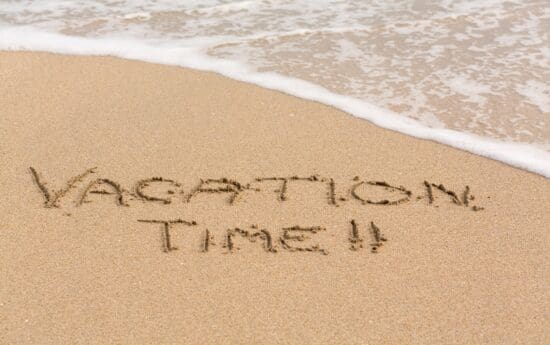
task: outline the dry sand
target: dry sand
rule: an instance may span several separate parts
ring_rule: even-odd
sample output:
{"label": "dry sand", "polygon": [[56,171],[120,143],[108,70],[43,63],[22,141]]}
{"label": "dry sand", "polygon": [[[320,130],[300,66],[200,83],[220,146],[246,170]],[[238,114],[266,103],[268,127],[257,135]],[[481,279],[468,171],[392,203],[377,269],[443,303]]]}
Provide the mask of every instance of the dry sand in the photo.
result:
{"label": "dry sand", "polygon": [[[504,344],[549,344],[549,260],[550,180],[458,150],[384,130],[332,108],[232,80],[214,74],[106,57],[75,57],[46,54],[2,52],[0,56],[0,344]],[[440,190],[454,191],[457,198]],[[385,181],[390,187],[373,183]],[[275,177],[288,179],[256,180]]]}

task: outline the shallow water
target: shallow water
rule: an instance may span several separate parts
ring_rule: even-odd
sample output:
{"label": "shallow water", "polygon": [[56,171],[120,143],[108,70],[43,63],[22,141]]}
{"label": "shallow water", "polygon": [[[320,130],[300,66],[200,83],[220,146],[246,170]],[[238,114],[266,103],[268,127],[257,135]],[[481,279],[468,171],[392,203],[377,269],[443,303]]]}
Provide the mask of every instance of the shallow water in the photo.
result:
{"label": "shallow water", "polygon": [[[121,42],[139,42],[156,49],[157,60],[175,51],[179,52],[184,66],[185,55],[208,56],[218,71],[235,67],[229,61],[247,67],[249,72],[271,72],[311,82],[339,95],[344,95],[418,121],[425,127],[452,130],[507,142],[524,143],[535,152],[534,160],[548,160],[550,149],[550,6],[546,1],[356,1],[287,1],[283,0],[245,1],[142,1],[0,1],[0,28],[33,28],[26,33],[46,32],[69,36]],[[381,119],[379,124],[391,121],[390,112],[376,111],[369,119]],[[0,35],[0,48],[16,49],[13,38]],[[490,156],[506,161],[504,151],[497,155],[480,150]],[[42,50],[37,42],[23,48]],[[143,54],[125,55],[143,60]],[[453,144],[461,139],[439,140]],[[517,163],[528,169],[531,163]],[[426,136],[438,140],[438,135]]]}

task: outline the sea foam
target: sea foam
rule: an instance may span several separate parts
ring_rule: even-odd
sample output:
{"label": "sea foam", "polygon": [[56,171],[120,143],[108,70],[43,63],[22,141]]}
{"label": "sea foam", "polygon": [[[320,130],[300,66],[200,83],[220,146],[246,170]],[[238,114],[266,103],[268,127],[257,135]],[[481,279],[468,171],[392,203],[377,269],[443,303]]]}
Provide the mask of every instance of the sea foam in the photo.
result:
{"label": "sea foam", "polygon": [[[61,1],[39,1],[25,4],[10,2],[0,4],[0,49],[42,51],[80,55],[107,55],[216,72],[228,77],[333,106],[385,128],[456,147],[550,177],[550,140],[547,120],[550,95],[545,77],[548,67],[547,34],[540,31],[541,21],[550,17],[542,4],[532,7],[516,1],[508,5],[465,2],[445,2],[416,9],[401,1],[386,2],[373,1],[366,7],[363,2],[242,1],[238,2],[212,0],[187,2],[159,1],[112,2],[104,1],[75,2]],[[514,23],[508,31],[497,35],[493,31],[506,21]],[[469,23],[459,33],[455,26],[463,23],[467,14]],[[491,44],[480,45],[491,35],[495,36]],[[470,61],[452,60],[455,55]],[[387,17],[380,27],[380,15]],[[330,4],[332,13],[325,11]]]}

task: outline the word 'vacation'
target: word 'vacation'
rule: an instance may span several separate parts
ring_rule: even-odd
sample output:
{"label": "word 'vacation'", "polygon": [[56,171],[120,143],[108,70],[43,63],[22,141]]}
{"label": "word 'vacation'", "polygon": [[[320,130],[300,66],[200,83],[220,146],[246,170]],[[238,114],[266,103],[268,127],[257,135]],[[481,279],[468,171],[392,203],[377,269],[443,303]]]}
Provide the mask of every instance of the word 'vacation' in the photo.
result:
{"label": "word 'vacation'", "polygon": [[[467,184],[461,191],[453,191],[442,184],[424,180],[421,186],[422,192],[416,196],[408,188],[383,181],[364,180],[356,176],[342,189],[333,178],[316,175],[280,177],[281,176],[257,177],[245,183],[229,178],[216,178],[200,179],[198,184],[188,189],[183,188],[182,184],[172,179],[157,176],[138,180],[130,188],[126,188],[116,181],[105,177],[91,178],[97,172],[96,168],[88,169],[66,181],[62,188],[55,190],[48,187],[48,183],[35,168],[30,166],[29,170],[32,178],[43,198],[43,205],[47,208],[59,208],[63,200],[74,190],[80,188],[75,200],[75,206],[79,207],[94,200],[94,196],[109,197],[115,205],[127,207],[134,201],[167,205],[178,202],[189,203],[201,195],[210,194],[225,195],[227,204],[234,205],[245,200],[248,193],[274,193],[278,201],[284,202],[292,198],[292,189],[295,184],[307,184],[313,188],[325,190],[325,203],[331,206],[338,207],[348,201],[365,205],[394,206],[424,199],[427,205],[435,205],[437,197],[444,197],[454,205],[467,208],[477,212],[484,209],[471,203],[476,199]],[[376,197],[372,196],[372,191],[376,190]]]}

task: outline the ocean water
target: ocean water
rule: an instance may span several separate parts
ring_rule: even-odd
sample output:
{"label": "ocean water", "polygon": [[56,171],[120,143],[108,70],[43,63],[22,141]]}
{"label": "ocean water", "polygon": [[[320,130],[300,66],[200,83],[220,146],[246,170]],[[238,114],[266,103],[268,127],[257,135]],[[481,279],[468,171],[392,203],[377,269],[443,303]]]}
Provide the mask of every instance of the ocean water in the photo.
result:
{"label": "ocean water", "polygon": [[48,51],[73,54],[108,55],[214,71],[230,77],[332,105],[380,126],[463,149],[550,177],[550,1],[445,0],[435,1],[406,0],[315,0],[266,0],[256,1],[198,0],[183,1],[161,0],[110,1],[4,0],[0,2],[0,49]]}

